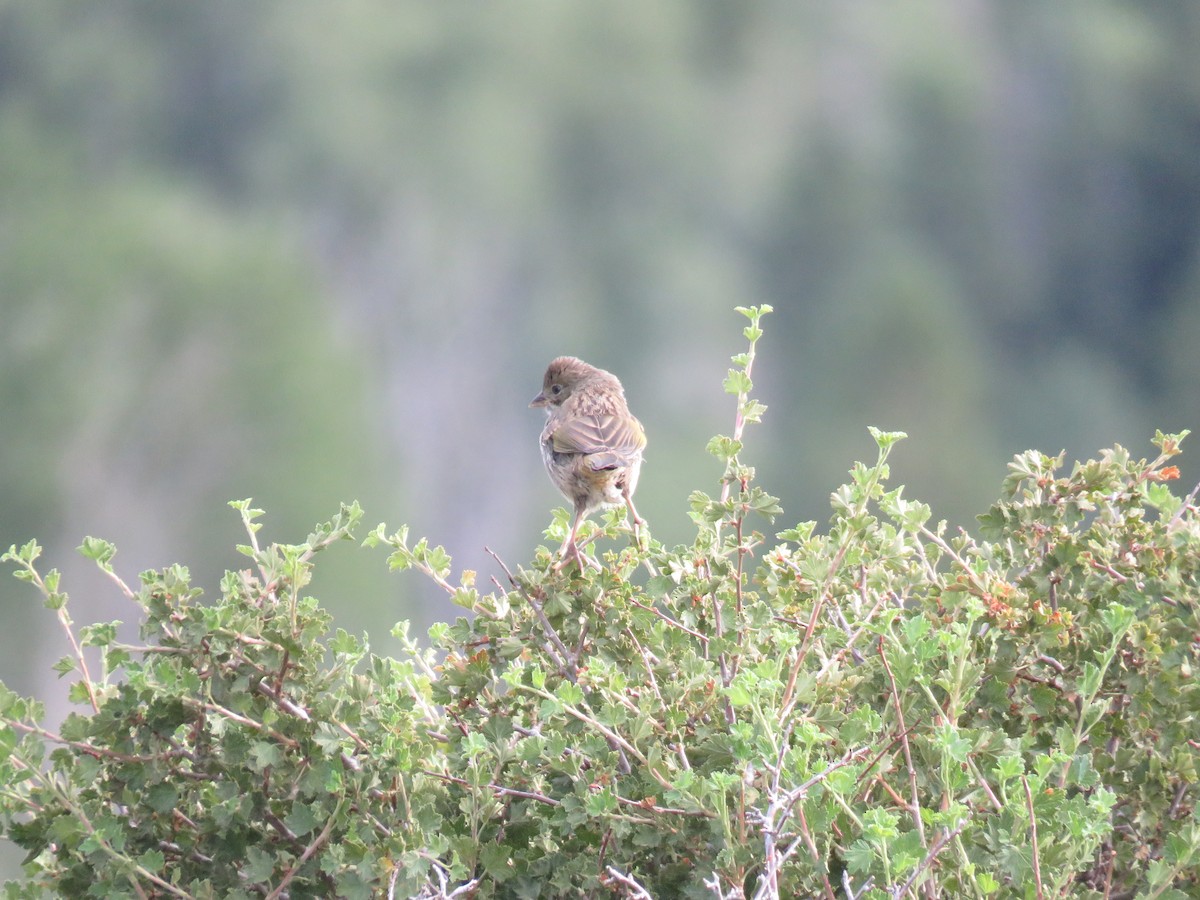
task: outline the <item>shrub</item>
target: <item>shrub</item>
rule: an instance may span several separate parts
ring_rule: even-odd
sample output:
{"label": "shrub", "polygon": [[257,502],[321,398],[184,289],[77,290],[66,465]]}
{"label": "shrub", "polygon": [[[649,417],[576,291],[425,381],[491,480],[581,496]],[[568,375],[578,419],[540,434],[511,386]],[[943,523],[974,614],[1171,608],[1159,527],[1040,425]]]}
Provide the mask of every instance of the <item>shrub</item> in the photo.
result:
{"label": "shrub", "polygon": [[[1182,435],[1156,435],[1157,458],[1137,461],[1119,446],[1065,472],[1061,455],[1020,454],[975,536],[933,521],[929,507],[887,487],[889,451],[903,435],[872,430],[879,456],[834,493],[828,528],[807,522],[768,537],[756,530],[781,512],[742,460],[743,429],[765,411],[749,394],[762,309],[747,309],[749,351],[736,357],[725,388],[738,399],[734,432],[708,445],[725,467],[718,495],[692,494],[693,544],[668,549],[652,539],[606,552],[602,572],[560,567],[544,547],[500,585],[483,595],[468,571],[455,584],[446,552],[379,525],[364,543],[389,548],[391,567],[420,569],[473,615],[430,629],[430,646],[418,647],[402,622],[403,660],[371,655],[366,641],[339,630],[305,590],[318,551],[353,534],[363,512],[348,505],[299,545],[258,544],[259,512],[241,501],[252,569],[226,574],[219,599],[203,604],[184,567],[144,573],[135,591],[113,574],[111,545],[88,538],[82,548],[140,609],[142,644],[119,643],[114,622],[74,628],[56,571],[39,574],[34,542],[4,555],[58,617],[75,651],[58,665],[79,708],[53,733],[43,726],[41,705],[0,687],[0,811],[6,836],[27,851],[24,883],[6,885],[6,896],[279,897],[1090,897],[1187,898],[1200,892],[1200,824],[1196,815],[1200,538],[1196,506],[1170,492]],[[624,539],[623,510],[588,526],[587,539]],[[560,510],[547,537],[561,539],[568,520]]]}

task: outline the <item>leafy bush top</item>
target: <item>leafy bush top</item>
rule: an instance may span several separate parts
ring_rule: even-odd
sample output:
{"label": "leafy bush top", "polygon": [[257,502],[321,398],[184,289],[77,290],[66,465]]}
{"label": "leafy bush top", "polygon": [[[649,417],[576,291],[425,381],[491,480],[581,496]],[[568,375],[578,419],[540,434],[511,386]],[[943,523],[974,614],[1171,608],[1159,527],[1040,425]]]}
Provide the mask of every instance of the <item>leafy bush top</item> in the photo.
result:
{"label": "leafy bush top", "polygon": [[[5,836],[27,850],[25,881],[6,885],[5,896],[139,897],[978,897],[1190,897],[1200,892],[1200,825],[1197,815],[1200,523],[1194,501],[1171,493],[1181,435],[1156,435],[1157,458],[1141,461],[1118,446],[1065,472],[1062,457],[1021,453],[976,536],[933,522],[929,507],[887,487],[889,451],[902,435],[872,430],[879,456],[834,493],[828,528],[806,522],[769,537],[755,530],[781,512],[742,460],[743,429],[766,409],[749,396],[762,309],[747,309],[749,352],[737,355],[725,388],[738,399],[734,432],[708,445],[726,468],[718,495],[692,494],[693,543],[668,549],[655,541],[608,551],[602,572],[559,567],[543,547],[531,562],[482,595],[469,571],[455,580],[445,551],[379,525],[365,543],[390,548],[392,567],[421,569],[473,615],[430,629],[430,647],[419,647],[399,624],[405,659],[383,658],[340,629],[304,590],[319,550],[352,534],[363,513],[352,504],[298,545],[258,543],[259,512],[241,501],[252,569],[226,573],[219,598],[204,604],[182,566],[144,573],[135,590],[114,575],[111,544],[88,538],[82,548],[140,609],[142,644],[118,642],[115,622],[74,628],[56,571],[39,574],[34,542],[5,554],[61,621],[75,651],[58,665],[79,708],[52,734],[39,704],[0,687],[0,810]],[[588,526],[587,539],[622,537],[622,510]],[[567,513],[559,511],[547,537],[563,536]]]}

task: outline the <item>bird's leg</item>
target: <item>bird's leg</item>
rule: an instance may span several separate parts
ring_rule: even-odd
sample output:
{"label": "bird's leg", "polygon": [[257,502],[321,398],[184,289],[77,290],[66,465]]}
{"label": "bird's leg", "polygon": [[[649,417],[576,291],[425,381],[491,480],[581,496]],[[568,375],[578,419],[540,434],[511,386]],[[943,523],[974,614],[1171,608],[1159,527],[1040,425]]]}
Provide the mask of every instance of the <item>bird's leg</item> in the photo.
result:
{"label": "bird's leg", "polygon": [[560,559],[554,566],[555,571],[560,570],[569,559],[573,559],[582,571],[586,565],[590,565],[599,570],[603,569],[598,562],[579,549],[576,538],[578,529],[584,516],[584,510],[577,508],[570,530],[559,551]]}
{"label": "bird's leg", "polygon": [[627,489],[623,492],[623,496],[631,517],[633,534],[635,542],[639,549],[641,548],[640,533],[640,525],[645,524],[645,520],[639,515],[633,503],[631,494]]}

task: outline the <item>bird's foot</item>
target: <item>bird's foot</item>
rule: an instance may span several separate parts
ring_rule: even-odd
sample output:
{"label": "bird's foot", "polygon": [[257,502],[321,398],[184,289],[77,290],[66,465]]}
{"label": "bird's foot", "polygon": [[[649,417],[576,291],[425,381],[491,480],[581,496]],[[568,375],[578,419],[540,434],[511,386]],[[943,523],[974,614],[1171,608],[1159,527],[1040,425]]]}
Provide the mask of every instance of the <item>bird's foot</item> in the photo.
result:
{"label": "bird's foot", "polygon": [[576,543],[572,541],[562,548],[560,560],[553,567],[554,572],[560,571],[571,561],[576,562],[582,574],[585,567],[589,566],[601,572],[603,568],[599,562],[580,549]]}

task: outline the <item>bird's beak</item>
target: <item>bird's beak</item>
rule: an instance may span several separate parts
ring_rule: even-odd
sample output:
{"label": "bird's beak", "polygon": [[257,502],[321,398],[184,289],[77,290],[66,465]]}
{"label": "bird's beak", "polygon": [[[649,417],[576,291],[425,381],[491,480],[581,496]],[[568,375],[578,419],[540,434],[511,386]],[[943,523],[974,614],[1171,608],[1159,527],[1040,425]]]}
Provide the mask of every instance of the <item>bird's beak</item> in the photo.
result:
{"label": "bird's beak", "polygon": [[529,405],[530,408],[547,406],[548,401],[544,392],[539,392],[532,400]]}

